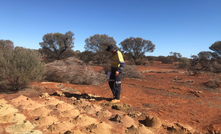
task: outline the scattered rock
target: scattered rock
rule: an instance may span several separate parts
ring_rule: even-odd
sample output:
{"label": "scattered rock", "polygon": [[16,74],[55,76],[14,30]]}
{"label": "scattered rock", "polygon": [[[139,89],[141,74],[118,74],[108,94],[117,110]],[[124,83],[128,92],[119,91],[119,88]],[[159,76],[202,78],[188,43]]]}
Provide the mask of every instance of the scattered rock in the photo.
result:
{"label": "scattered rock", "polygon": [[125,114],[122,115],[116,114],[117,115],[113,118],[109,120],[114,121],[120,123],[124,126],[127,127],[131,127],[129,126],[135,125],[135,123],[133,119],[127,115]]}
{"label": "scattered rock", "polygon": [[138,117],[142,115],[143,114],[138,111],[131,111],[133,112],[129,112],[128,115],[129,116],[133,118],[134,118]]}
{"label": "scattered rock", "polygon": [[122,111],[127,112],[130,110],[131,110],[131,106],[126,104],[119,103],[117,104],[113,104],[112,108],[118,110]]}
{"label": "scattered rock", "polygon": [[169,127],[168,125],[166,129],[171,133],[178,134],[191,134],[194,132],[190,132],[191,129],[193,129],[187,126],[189,128],[186,128],[181,125],[177,123],[176,123],[171,126]]}
{"label": "scattered rock", "polygon": [[65,134],[85,134],[83,133],[79,130],[70,130],[72,131],[69,130],[64,133]]}
{"label": "scattered rock", "polygon": [[188,93],[195,95],[196,97],[200,97],[198,93],[200,92],[194,91],[189,91]]}
{"label": "scattered rock", "polygon": [[54,123],[50,125],[49,126],[47,129],[49,132],[54,133],[63,133],[67,131],[68,130],[72,129],[74,126],[72,123],[68,122],[61,122],[57,123]]}
{"label": "scattered rock", "polygon": [[58,119],[56,117],[50,116],[45,117],[47,116],[40,116],[39,118],[35,119],[35,122],[34,122],[36,125],[41,127],[50,125],[58,121]]}
{"label": "scattered rock", "polygon": [[41,98],[47,98],[51,96],[47,93],[41,93],[43,94],[38,97]]}
{"label": "scattered rock", "polygon": [[90,96],[92,98],[99,98],[100,96],[92,94],[88,94],[88,96]]}
{"label": "scattered rock", "polygon": [[52,111],[48,109],[43,106],[38,108],[37,108],[29,112],[29,115],[38,116],[46,116]]}
{"label": "scattered rock", "polygon": [[80,114],[82,115],[79,115],[71,121],[72,123],[78,126],[87,126],[97,122],[98,121],[94,118],[88,116],[84,114]]}
{"label": "scattered rock", "polygon": [[99,106],[95,104],[90,105],[92,104],[84,106],[83,106],[81,110],[81,113],[85,113],[84,112],[88,114],[96,114],[96,112],[101,110],[102,108]]}
{"label": "scattered rock", "polygon": [[34,101],[33,101],[29,98],[22,95],[20,95],[20,96],[16,98],[11,101],[15,106],[22,106],[23,109],[32,110],[37,108],[42,106],[44,106],[40,104]]}
{"label": "scattered rock", "polygon": [[90,105],[91,103],[87,101],[80,99],[82,100],[74,100],[73,105],[80,107],[87,106],[85,105]]}
{"label": "scattered rock", "polygon": [[79,90],[75,89],[74,89],[70,87],[66,87],[61,89],[62,91],[71,92],[75,92]]}
{"label": "scattered rock", "polygon": [[16,134],[27,134],[25,133],[32,131],[30,130],[34,129],[34,125],[32,125],[29,121],[25,121],[22,123],[17,123],[7,127],[5,130],[6,132]]}
{"label": "scattered rock", "polygon": [[18,112],[18,110],[14,108],[13,107],[13,106],[8,104],[2,103],[0,103],[0,116],[5,116],[5,115]]}
{"label": "scattered rock", "polygon": [[96,114],[97,117],[100,118],[108,118],[112,116],[112,113],[107,110],[101,109],[103,110],[98,111]]}
{"label": "scattered rock", "polygon": [[160,128],[162,124],[161,125],[161,121],[158,117],[152,116],[147,116],[146,119],[146,124],[144,124],[148,127],[155,128]]}
{"label": "scattered rock", "polygon": [[2,103],[6,103],[8,102],[3,99],[0,99],[0,104]]}
{"label": "scattered rock", "polygon": [[172,80],[177,81],[178,80],[182,80],[182,78],[178,78],[178,76],[174,76],[176,77]]}
{"label": "scattered rock", "polygon": [[75,117],[79,115],[80,115],[80,114],[79,110],[75,109],[70,109],[72,110],[68,110],[62,111],[59,115],[62,117]]}
{"label": "scattered rock", "polygon": [[54,98],[54,97],[50,98],[47,98],[47,102],[46,100],[45,105],[57,105],[63,103],[64,103],[64,102]]}
{"label": "scattered rock", "polygon": [[177,70],[171,71],[157,71],[149,70],[145,70],[147,71],[142,71],[139,73],[181,73],[183,72],[175,71]]}
{"label": "scattered rock", "polygon": [[140,124],[139,123],[138,127],[137,127],[133,125],[130,127],[129,127],[125,130],[125,134],[153,134],[153,132],[145,127],[144,125]]}
{"label": "scattered rock", "polygon": [[68,130],[69,131],[67,131],[63,134],[74,134],[74,132],[72,132]]}
{"label": "scattered rock", "polygon": [[55,86],[59,88],[65,87],[63,85],[63,84],[60,83]]}
{"label": "scattered rock", "polygon": [[112,107],[114,104],[110,102],[104,102],[100,105],[102,106],[107,107]]}
{"label": "scattered rock", "polygon": [[28,131],[24,134],[43,134],[43,132],[39,130],[31,130],[29,131]]}
{"label": "scattered rock", "polygon": [[52,94],[53,95],[63,97],[66,95],[61,91],[57,91]]}
{"label": "scattered rock", "polygon": [[76,108],[72,105],[65,103],[60,103],[56,105],[56,109],[60,111],[64,111],[73,109]]}
{"label": "scattered rock", "polygon": [[213,88],[213,89],[221,87],[220,86],[218,82],[214,80],[209,80],[211,81],[204,82],[203,85],[209,88]]}
{"label": "scattered rock", "polygon": [[3,116],[0,116],[0,123],[22,123],[26,118],[23,114],[15,113],[11,113]]}
{"label": "scattered rock", "polygon": [[105,123],[106,122],[101,122],[96,124],[95,123],[87,127],[86,130],[93,134],[111,134],[111,130],[110,132],[111,126]]}
{"label": "scattered rock", "polygon": [[78,99],[74,97],[70,97],[72,98],[69,98],[69,100],[76,101]]}
{"label": "scattered rock", "polygon": [[209,134],[221,134],[221,122],[217,122],[215,123],[214,123],[208,126],[210,127],[206,128],[208,129]]}

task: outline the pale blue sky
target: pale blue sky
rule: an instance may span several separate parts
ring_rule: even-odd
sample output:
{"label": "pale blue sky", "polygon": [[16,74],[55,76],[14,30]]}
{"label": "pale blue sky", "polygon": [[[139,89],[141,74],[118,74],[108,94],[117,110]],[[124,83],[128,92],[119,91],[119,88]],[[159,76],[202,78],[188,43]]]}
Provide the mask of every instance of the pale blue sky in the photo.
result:
{"label": "pale blue sky", "polygon": [[0,0],[0,39],[8,39],[14,41],[15,46],[19,46],[32,49],[39,49],[40,47],[39,42],[42,42],[42,38],[45,34],[58,32],[63,33],[71,30],[75,35],[75,41],[73,50],[77,50],[84,51],[85,39],[96,34],[106,34],[111,37],[113,37],[118,44],[125,39],[131,37],[140,37],[147,40],[151,40],[156,46],[154,53],[146,53],[146,55],[161,56],[168,56],[170,52],[178,52],[184,57],[189,57],[192,55],[196,55],[202,51],[210,51],[209,48],[214,42],[221,40],[221,0]]}

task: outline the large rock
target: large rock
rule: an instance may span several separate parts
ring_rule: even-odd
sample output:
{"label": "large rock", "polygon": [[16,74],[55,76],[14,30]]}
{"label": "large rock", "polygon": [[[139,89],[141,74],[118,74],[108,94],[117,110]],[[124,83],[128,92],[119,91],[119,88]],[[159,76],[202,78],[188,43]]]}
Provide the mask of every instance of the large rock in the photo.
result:
{"label": "large rock", "polygon": [[160,119],[158,117],[152,116],[147,116],[145,122],[147,124],[144,124],[148,127],[155,128],[160,128],[162,124]]}

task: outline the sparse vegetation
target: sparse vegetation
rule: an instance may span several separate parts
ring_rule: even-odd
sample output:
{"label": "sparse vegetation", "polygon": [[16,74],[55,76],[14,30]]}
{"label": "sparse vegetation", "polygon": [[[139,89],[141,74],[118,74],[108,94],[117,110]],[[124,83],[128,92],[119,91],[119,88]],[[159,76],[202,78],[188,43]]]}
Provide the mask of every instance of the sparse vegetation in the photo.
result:
{"label": "sparse vegetation", "polygon": [[185,69],[189,67],[190,66],[190,62],[188,58],[181,58],[181,60],[178,65],[179,68],[181,68]]}
{"label": "sparse vegetation", "polygon": [[110,55],[111,54],[105,51],[107,47],[107,45],[111,44],[116,46],[116,42],[113,37],[109,37],[108,35],[104,34],[96,34],[92,36],[91,36],[85,40],[85,44],[86,43],[84,47],[86,50],[87,51],[93,52],[94,53],[93,58],[93,62],[96,64],[102,64],[107,63],[108,58],[109,60]]}
{"label": "sparse vegetation", "polygon": [[[123,74],[122,77],[127,78],[141,78],[141,74],[136,66],[137,65],[128,65],[126,64],[123,70]],[[111,66],[109,64],[105,64],[102,66],[106,75],[109,70],[110,73],[111,70]]]}
{"label": "sparse vegetation", "polygon": [[136,66],[137,65],[125,65],[123,72],[123,77],[128,78],[141,78],[141,74]]}
{"label": "sparse vegetation", "polygon": [[144,56],[146,52],[153,52],[155,48],[155,45],[151,42],[153,41],[147,40],[145,40],[141,38],[137,37],[138,38],[131,37],[129,38],[128,38],[121,42],[120,44],[122,48],[120,49],[123,51],[134,60],[134,61],[137,66],[137,62],[136,60]]}
{"label": "sparse vegetation", "polygon": [[71,50],[74,46],[74,33],[70,31],[69,31],[64,34],[60,33],[49,33],[44,35],[43,38],[43,42],[41,42],[39,43],[42,48],[40,51],[43,53],[46,58],[53,59],[58,59],[56,60],[64,59],[68,57],[69,57]]}
{"label": "sparse vegetation", "polygon": [[42,77],[44,73],[44,67],[41,61],[40,53],[37,52],[29,49],[17,48],[13,49],[9,49],[6,47],[2,47],[0,50],[0,90],[3,91],[3,90],[10,91],[16,91],[20,90],[24,88],[32,81],[40,80]]}
{"label": "sparse vegetation", "polygon": [[164,57],[166,56],[160,56],[159,55],[158,60],[165,64],[172,64],[173,62],[172,58],[170,56]]}
{"label": "sparse vegetation", "polygon": [[73,57],[71,57],[66,60],[60,61],[62,60],[56,61],[55,61],[46,65],[47,70],[45,79],[48,81],[59,82],[77,84],[96,85],[104,81],[107,77],[104,73],[96,72],[90,66],[86,66],[83,62]]}
{"label": "sparse vegetation", "polygon": [[0,40],[0,47],[5,47],[9,49],[13,49],[14,47],[14,43],[10,40]]}

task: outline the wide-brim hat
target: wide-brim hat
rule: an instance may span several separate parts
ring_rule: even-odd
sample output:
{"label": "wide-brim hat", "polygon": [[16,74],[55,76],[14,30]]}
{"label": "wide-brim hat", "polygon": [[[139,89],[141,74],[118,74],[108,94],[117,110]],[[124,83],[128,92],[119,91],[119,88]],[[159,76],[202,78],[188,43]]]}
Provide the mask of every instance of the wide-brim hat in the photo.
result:
{"label": "wide-brim hat", "polygon": [[115,46],[111,44],[112,45],[108,45],[106,51],[113,51],[117,49],[116,46]]}

